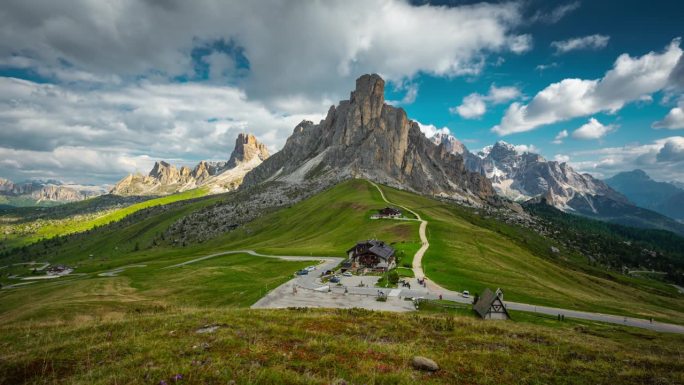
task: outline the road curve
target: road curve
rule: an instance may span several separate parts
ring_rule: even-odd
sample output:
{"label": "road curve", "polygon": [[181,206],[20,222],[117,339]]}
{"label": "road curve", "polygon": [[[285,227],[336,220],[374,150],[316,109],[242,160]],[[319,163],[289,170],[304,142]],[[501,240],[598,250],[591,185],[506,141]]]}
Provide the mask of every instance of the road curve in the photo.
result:
{"label": "road curve", "polygon": [[[412,269],[416,278],[425,278],[426,276],[422,267],[422,259],[425,253],[428,249],[430,245],[426,235],[426,232],[428,221],[423,219],[417,212],[405,206],[397,204],[388,200],[381,188],[376,183],[369,181],[379,192],[384,202],[390,205],[399,207],[413,214],[420,223],[419,231],[419,235],[421,242],[421,246],[414,256],[412,264]],[[434,291],[448,291],[430,280],[427,283],[428,289]]]}
{"label": "road curve", "polygon": [[[562,315],[565,317],[610,323],[647,329],[659,332],[666,332],[684,334],[684,326],[673,324],[657,322],[644,319],[566,309],[550,307],[521,303],[504,301],[508,309],[542,314],[555,316]],[[426,229],[428,222],[422,219],[418,213],[404,206],[393,203],[387,200],[382,190],[376,183],[369,181],[372,185],[376,187],[380,193],[382,198],[386,203],[403,208],[416,216],[421,223],[419,232],[422,246],[415,255],[413,261],[413,271],[417,277],[425,277],[422,267],[422,258],[429,245],[426,235]],[[437,298],[440,296],[445,299],[466,303],[470,303],[472,299],[465,299],[457,292],[445,289],[430,280],[428,283],[428,293],[422,295],[426,298]],[[421,295],[421,293],[410,293],[410,291],[402,290],[402,296],[412,296]]]}

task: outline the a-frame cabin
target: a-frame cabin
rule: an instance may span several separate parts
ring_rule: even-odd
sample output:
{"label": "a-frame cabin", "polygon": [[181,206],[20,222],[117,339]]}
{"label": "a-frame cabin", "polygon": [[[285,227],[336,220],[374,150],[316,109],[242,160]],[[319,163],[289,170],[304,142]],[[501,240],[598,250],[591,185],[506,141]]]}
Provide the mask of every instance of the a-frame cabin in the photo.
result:
{"label": "a-frame cabin", "polygon": [[481,318],[490,320],[506,320],[511,318],[503,302],[503,292],[499,289],[497,289],[496,293],[491,291],[489,288],[486,288],[473,307],[475,311]]}

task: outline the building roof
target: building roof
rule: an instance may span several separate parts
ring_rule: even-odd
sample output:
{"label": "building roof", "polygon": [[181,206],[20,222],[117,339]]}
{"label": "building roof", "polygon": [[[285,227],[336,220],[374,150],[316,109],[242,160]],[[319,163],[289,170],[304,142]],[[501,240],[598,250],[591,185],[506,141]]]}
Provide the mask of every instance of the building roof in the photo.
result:
{"label": "building roof", "polygon": [[401,214],[401,211],[395,208],[390,207],[386,207],[384,208],[379,210],[380,213],[386,215],[396,215]]}
{"label": "building roof", "polygon": [[[485,288],[483,292],[479,297],[477,303],[473,304],[473,308],[483,319],[491,308],[493,303],[498,299],[500,300],[499,295],[496,293],[492,292],[489,288]],[[505,306],[503,306],[504,312],[510,317]]]}
{"label": "building roof", "polygon": [[352,251],[359,246],[364,246],[368,247],[368,251],[373,254],[383,259],[387,260],[394,254],[395,250],[384,242],[377,240],[367,240],[359,243],[347,251],[348,252]]}

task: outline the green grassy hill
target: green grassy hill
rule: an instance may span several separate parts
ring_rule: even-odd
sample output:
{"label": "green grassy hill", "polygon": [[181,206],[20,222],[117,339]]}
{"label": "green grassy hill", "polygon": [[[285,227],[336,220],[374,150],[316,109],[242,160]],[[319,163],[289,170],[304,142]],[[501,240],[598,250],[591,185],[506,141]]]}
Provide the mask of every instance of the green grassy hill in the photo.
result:
{"label": "green grassy hill", "polygon": [[[31,266],[10,266],[17,261],[46,261],[76,266],[75,275],[0,291],[0,383],[156,383],[175,374],[184,374],[183,383],[260,383],[325,384],[342,377],[354,383],[512,383],[606,383],[681,382],[684,365],[679,354],[683,338],[588,322],[561,321],[518,313],[510,323],[482,323],[464,314],[450,316],[428,313],[401,315],[354,311],[261,311],[243,310],[308,263],[286,261],[243,254],[224,255],[178,268],[163,268],[220,251],[250,249],[269,254],[343,256],[348,247],[366,238],[380,238],[411,255],[419,246],[417,222],[369,219],[374,210],[385,206],[378,191],[366,181],[352,179],[290,207],[265,211],[256,220],[206,242],[179,247],[161,236],[174,222],[214,205],[246,199],[245,194],[235,193],[179,201],[138,210],[120,220],[80,233],[32,244],[0,260],[0,284],[17,284],[8,274],[30,275]],[[648,317],[684,324],[684,298],[660,282],[620,276],[583,263],[583,259],[564,250],[557,257],[548,252],[554,241],[539,236],[529,230],[488,218],[475,211],[385,187],[388,199],[416,210],[429,223],[428,234],[431,246],[424,259],[428,276],[449,289],[477,291],[485,287],[503,287],[508,300]],[[410,368],[409,359],[415,353],[437,358],[444,370],[430,376]],[[215,323],[223,326],[214,334],[195,334],[196,327]],[[99,275],[121,269],[115,277]],[[507,370],[496,369],[501,362],[506,362]],[[409,256],[399,263],[411,265]]]}
{"label": "green grassy hill", "polygon": [[73,214],[63,217],[51,218],[50,213],[27,221],[22,219],[22,215],[31,216],[38,208],[26,208],[22,210],[10,210],[3,215],[4,227],[21,227],[24,231],[13,231],[3,239],[1,245],[6,248],[22,246],[33,243],[39,240],[80,232],[86,231],[95,227],[118,221],[142,209],[205,196],[208,193],[206,189],[199,188],[158,198],[146,200],[119,208],[90,212],[90,206],[96,206],[100,197],[70,204],[68,208],[62,207],[52,210],[57,212],[66,211]]}

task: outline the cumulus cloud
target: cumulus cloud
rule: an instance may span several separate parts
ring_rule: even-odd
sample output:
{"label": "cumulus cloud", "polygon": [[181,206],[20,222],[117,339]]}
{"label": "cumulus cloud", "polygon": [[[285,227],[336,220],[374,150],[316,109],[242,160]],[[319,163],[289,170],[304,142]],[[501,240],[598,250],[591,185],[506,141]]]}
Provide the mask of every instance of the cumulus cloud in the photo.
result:
{"label": "cumulus cloud", "polygon": [[397,91],[403,91],[404,95],[401,100],[386,100],[386,103],[397,106],[404,105],[408,105],[414,103],[418,95],[419,87],[418,83],[408,82],[403,82],[398,85],[395,89]]}
{"label": "cumulus cloud", "polygon": [[472,93],[463,98],[462,103],[458,106],[450,108],[449,111],[454,114],[457,114],[466,119],[474,119],[479,118],[486,113],[487,107],[487,103],[496,105],[504,103],[520,97],[521,93],[519,89],[515,87],[496,87],[493,83],[490,87],[488,94],[484,95],[477,93]]}
{"label": "cumulus cloud", "polygon": [[606,47],[610,39],[610,37],[606,35],[596,34],[559,41],[553,41],[550,46],[555,49],[557,54],[565,53],[576,50],[597,50]]}
{"label": "cumulus cloud", "polygon": [[554,156],[554,160],[560,163],[565,163],[569,161],[570,159],[571,158],[567,155],[561,154],[557,154]]}
{"label": "cumulus cloud", "polygon": [[562,130],[556,135],[552,143],[557,144],[562,144],[564,139],[568,137],[569,135],[567,130]]}
{"label": "cumulus cloud", "polygon": [[584,172],[588,172],[600,176],[609,176],[622,171],[632,170],[638,168],[644,170],[656,180],[677,181],[684,182],[684,136],[674,136],[666,138],[659,139],[647,144],[631,144],[619,147],[610,147],[598,149],[579,151],[572,154],[573,159],[586,159],[572,162],[573,167]]}
{"label": "cumulus cloud", "polygon": [[672,130],[677,129],[684,129],[684,102],[680,102],[678,106],[674,108],[672,108],[662,120],[657,121],[652,124],[652,128],[659,129],[668,129]]}
{"label": "cumulus cloud", "polygon": [[429,138],[433,137],[435,134],[439,133],[448,135],[451,134],[450,130],[446,127],[439,128],[434,125],[430,124],[424,124],[420,122],[416,122],[425,136]]}
{"label": "cumulus cloud", "polygon": [[[27,162],[26,158],[47,160],[41,170],[46,170],[51,166],[67,175],[80,173],[84,183],[110,182],[121,177],[124,173],[138,170],[144,160],[149,158],[193,162],[203,159],[227,159],[233,147],[235,138],[239,132],[251,132],[274,149],[280,147],[295,125],[303,119],[319,120],[323,115],[286,115],[273,113],[261,104],[248,100],[244,92],[236,88],[215,86],[210,84],[170,83],[163,84],[144,82],[108,89],[80,89],[0,77],[0,143],[6,163],[23,166],[6,169],[15,178],[29,177],[34,171],[29,167],[39,164]],[[114,163],[107,176],[83,165],[80,160],[101,164]]]}
{"label": "cumulus cloud", "polygon": [[[516,2],[446,7],[426,5],[417,7],[401,0],[354,0],[341,2],[239,1],[209,0],[201,3],[182,1],[139,1],[97,2],[79,0],[64,4],[48,0],[36,1],[8,0],[3,3],[3,11],[0,15],[0,57],[7,58],[18,53],[34,60],[40,68],[62,68],[65,64],[98,77],[106,73],[135,78],[140,76],[193,77],[196,65],[191,53],[198,47],[211,47],[214,41],[228,42],[242,53],[250,72],[238,81],[249,97],[258,99],[265,103],[291,95],[319,100],[326,98],[337,100],[346,93],[354,78],[363,73],[378,72],[388,80],[403,80],[421,72],[438,76],[452,76],[480,73],[486,54],[508,52],[519,53],[530,49],[531,37],[513,32],[523,21],[521,4]],[[211,77],[231,70],[233,63],[224,55],[216,54],[203,60],[212,63]]]}
{"label": "cumulus cloud", "polygon": [[521,144],[519,145],[514,145],[515,151],[520,154],[528,153],[540,153],[540,149],[533,145],[529,145]]}
{"label": "cumulus cloud", "polygon": [[662,147],[658,152],[656,157],[657,161],[662,162],[677,162],[684,161],[684,137],[672,137],[667,140]]}
{"label": "cumulus cloud", "polygon": [[584,140],[588,140],[599,139],[603,137],[617,128],[613,125],[604,125],[596,119],[592,117],[589,121],[581,126],[572,133],[572,137],[576,139]]}
{"label": "cumulus cloud", "polygon": [[550,85],[535,95],[528,105],[517,102],[510,105],[500,123],[491,129],[494,133],[502,135],[529,131],[541,126],[578,117],[591,115],[603,111],[615,113],[628,103],[639,100],[643,97],[668,87],[668,80],[682,54],[680,39],[675,39],[660,53],[652,52],[636,58],[623,54],[618,57],[613,66],[602,78],[593,80],[577,79],[566,79]]}

